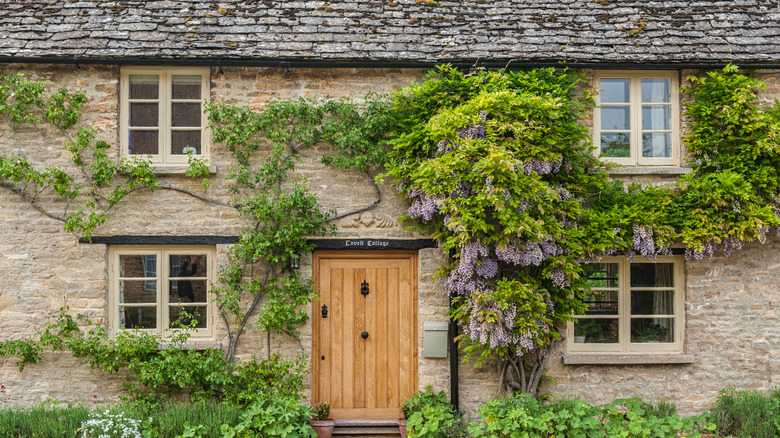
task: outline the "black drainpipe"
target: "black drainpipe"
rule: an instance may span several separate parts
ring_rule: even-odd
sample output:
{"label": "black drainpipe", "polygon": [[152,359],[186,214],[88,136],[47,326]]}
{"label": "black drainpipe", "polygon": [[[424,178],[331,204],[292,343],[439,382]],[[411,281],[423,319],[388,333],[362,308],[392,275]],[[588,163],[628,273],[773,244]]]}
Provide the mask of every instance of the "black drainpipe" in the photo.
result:
{"label": "black drainpipe", "polygon": [[[457,323],[452,316],[449,323],[449,338],[450,360],[451,390],[451,402],[456,412],[460,412],[459,405],[459,359],[457,342],[455,340],[458,328]],[[450,297],[450,308],[453,308],[453,297]]]}

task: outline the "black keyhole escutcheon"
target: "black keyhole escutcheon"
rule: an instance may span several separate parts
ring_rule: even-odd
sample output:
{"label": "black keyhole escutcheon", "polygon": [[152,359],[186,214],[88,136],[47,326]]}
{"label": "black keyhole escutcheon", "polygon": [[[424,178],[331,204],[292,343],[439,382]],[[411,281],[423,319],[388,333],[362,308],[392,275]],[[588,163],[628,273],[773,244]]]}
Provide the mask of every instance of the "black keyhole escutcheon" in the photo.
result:
{"label": "black keyhole escutcheon", "polygon": [[369,293],[369,284],[368,282],[364,280],[361,285],[361,292],[360,292],[365,298]]}
{"label": "black keyhole escutcheon", "polygon": [[369,335],[369,333],[365,331],[363,331],[361,335],[361,336],[363,339],[367,339]]}
{"label": "black keyhole escutcheon", "polygon": [[327,318],[328,316],[328,309],[327,305],[323,305],[321,309],[321,312],[322,318]]}

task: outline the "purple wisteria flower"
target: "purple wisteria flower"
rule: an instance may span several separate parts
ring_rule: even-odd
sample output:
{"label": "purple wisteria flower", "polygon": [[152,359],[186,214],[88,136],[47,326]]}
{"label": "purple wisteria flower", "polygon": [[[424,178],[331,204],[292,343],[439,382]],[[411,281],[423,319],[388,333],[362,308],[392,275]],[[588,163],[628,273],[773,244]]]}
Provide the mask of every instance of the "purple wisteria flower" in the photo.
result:
{"label": "purple wisteria flower", "polygon": [[570,282],[563,269],[561,268],[554,268],[550,273],[551,280],[556,287],[563,288],[569,286]]}
{"label": "purple wisteria flower", "polygon": [[476,274],[482,277],[487,278],[495,278],[498,274],[498,263],[490,258],[487,258],[482,260],[480,264],[475,269]]}
{"label": "purple wisteria flower", "polygon": [[[450,296],[461,295],[468,295],[476,291],[484,288],[484,282],[478,278],[474,278],[481,272],[487,274],[491,273],[489,262],[485,265],[486,261],[489,260],[489,249],[487,245],[474,241],[464,244],[460,251],[460,256],[458,267],[451,272],[446,281],[445,290]],[[497,275],[498,266],[496,264],[495,269],[496,273],[492,276],[482,275],[484,277],[491,278]]]}
{"label": "purple wisteria flower", "polygon": [[419,189],[413,189],[408,195],[413,199],[409,211],[409,216],[413,218],[421,218],[427,221],[430,221],[438,211],[443,197],[431,195]]}
{"label": "purple wisteria flower", "polygon": [[504,248],[496,247],[496,256],[501,260],[510,263],[523,266],[538,265],[546,258],[539,244],[532,242],[527,242],[523,244],[518,242],[509,242]]}
{"label": "purple wisteria flower", "polygon": [[635,224],[633,226],[633,245],[631,249],[644,256],[650,259],[654,258],[656,254],[652,228],[643,225]]}
{"label": "purple wisteria flower", "polygon": [[551,173],[557,173],[561,168],[563,161],[561,157],[560,157],[554,161],[545,160],[541,160],[534,158],[527,160],[523,165],[523,172],[527,175],[531,175],[534,171],[539,175],[545,175]]}
{"label": "purple wisteria flower", "polygon": [[484,139],[486,136],[486,127],[482,124],[476,124],[464,129],[458,131],[458,137],[465,139]]}

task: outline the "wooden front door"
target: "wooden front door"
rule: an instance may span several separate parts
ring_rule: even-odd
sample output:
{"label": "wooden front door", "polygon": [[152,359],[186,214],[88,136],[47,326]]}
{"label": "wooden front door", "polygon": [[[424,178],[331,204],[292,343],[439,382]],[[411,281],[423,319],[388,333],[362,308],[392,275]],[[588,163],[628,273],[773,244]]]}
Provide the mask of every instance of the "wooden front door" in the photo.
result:
{"label": "wooden front door", "polygon": [[[417,391],[417,254],[410,251],[343,251],[316,251],[313,260],[314,276],[321,301],[313,301],[313,365],[312,394],[314,402],[330,402],[333,418],[401,418],[401,404]],[[327,318],[322,315],[322,305],[327,306]]]}

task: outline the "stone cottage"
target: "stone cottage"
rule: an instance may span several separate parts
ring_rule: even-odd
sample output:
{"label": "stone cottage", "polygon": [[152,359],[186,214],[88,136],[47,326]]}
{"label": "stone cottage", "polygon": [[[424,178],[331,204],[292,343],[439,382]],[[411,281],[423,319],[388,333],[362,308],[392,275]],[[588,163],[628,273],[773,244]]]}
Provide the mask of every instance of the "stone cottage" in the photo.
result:
{"label": "stone cottage", "polygon": [[[584,70],[600,94],[601,107],[589,121],[595,145],[608,159],[624,166],[610,170],[614,179],[665,184],[686,173],[681,94],[687,75],[731,63],[756,69],[768,86],[761,96],[767,102],[780,95],[780,9],[775,1],[492,1],[220,1],[5,1],[0,2],[0,68],[87,93],[84,121],[119,155],[151,155],[161,180],[196,191],[196,184],[183,176],[188,151],[208,160],[214,181],[210,196],[231,200],[222,181],[231,163],[227,150],[211,142],[202,111],[203,102],[234,102],[260,109],[268,100],[302,97],[359,99],[368,92],[388,92],[423,79],[428,68],[449,61],[466,69],[477,62],[487,68],[565,66]],[[300,261],[301,272],[314,278],[324,299],[310,308],[311,323],[302,329],[301,345],[314,364],[306,394],[315,400],[330,400],[339,418],[396,418],[404,398],[428,385],[448,393],[468,413],[497,394],[496,368],[461,365],[446,336],[448,297],[432,276],[444,258],[427,237],[407,230],[398,221],[408,208],[389,184],[379,186],[379,201],[372,181],[364,175],[322,167],[314,150],[305,155],[301,171],[324,206],[340,213],[364,209],[337,221],[337,236],[316,240],[317,250]],[[204,346],[224,346],[225,331],[207,291],[243,224],[233,208],[206,203],[176,191],[135,192],[114,209],[111,220],[97,229],[91,243],[82,242],[0,182],[0,339],[22,338],[44,328],[62,305],[105,321],[110,332],[129,327],[159,331],[182,310],[170,301],[175,294],[206,315],[191,342]],[[655,321],[665,329],[660,342],[589,342],[570,329],[568,339],[547,367],[558,383],[545,385],[542,391],[577,396],[597,404],[628,396],[673,400],[687,415],[709,408],[723,387],[766,388],[780,385],[780,239],[770,236],[764,244],[751,244],[730,257],[696,261],[672,255],[652,264],[618,257],[601,260],[604,272],[615,279],[604,287],[614,297],[627,297],[636,283],[648,276],[658,295]],[[49,397],[61,401],[116,400],[121,379],[92,371],[66,354],[55,354],[19,373],[12,357],[0,358],[0,379],[9,402],[28,406]],[[68,164],[56,132],[11,127],[4,119],[0,123],[0,154],[26,154],[34,164]],[[265,334],[251,327],[238,347],[238,358],[263,355],[267,347]],[[387,301],[374,308],[369,323],[359,307],[361,280]],[[270,340],[277,350],[292,357],[301,350],[295,341],[281,337]],[[613,322],[624,325],[630,311],[606,305]],[[321,303],[330,307],[330,317],[323,319]],[[365,365],[366,373],[354,373],[354,363]],[[644,135],[652,139],[643,147],[637,139]],[[332,385],[326,375],[344,377]]]}

